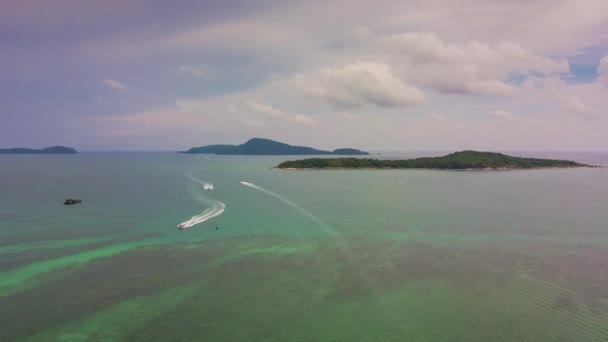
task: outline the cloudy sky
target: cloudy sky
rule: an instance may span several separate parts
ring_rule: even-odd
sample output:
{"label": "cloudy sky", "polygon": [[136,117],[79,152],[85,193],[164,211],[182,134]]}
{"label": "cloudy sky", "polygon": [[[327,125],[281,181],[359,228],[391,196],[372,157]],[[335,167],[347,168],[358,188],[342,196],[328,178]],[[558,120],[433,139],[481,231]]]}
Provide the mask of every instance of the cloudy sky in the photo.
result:
{"label": "cloudy sky", "polygon": [[182,0],[168,2],[136,0],[1,0],[0,11],[0,146],[38,147],[63,144],[82,150],[173,150],[214,143],[239,143],[256,136],[323,148],[348,146],[372,150],[455,150],[464,148],[506,150],[608,150],[608,0],[404,0],[396,1]]}

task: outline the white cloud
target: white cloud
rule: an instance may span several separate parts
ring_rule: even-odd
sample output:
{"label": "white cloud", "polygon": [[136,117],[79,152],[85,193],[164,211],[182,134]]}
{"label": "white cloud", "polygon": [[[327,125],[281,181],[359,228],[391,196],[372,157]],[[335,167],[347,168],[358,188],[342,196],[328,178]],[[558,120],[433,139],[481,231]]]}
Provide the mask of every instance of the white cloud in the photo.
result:
{"label": "white cloud", "polygon": [[529,75],[533,74],[546,75],[565,73],[569,71],[568,62],[564,59],[554,60],[537,55],[518,44],[506,42],[495,46],[475,41],[460,45],[447,43],[442,40],[433,32],[408,32],[399,34],[377,37],[375,46],[386,51],[402,78],[413,84],[426,86],[440,92],[476,95],[514,95],[518,88],[509,80],[512,75]]}
{"label": "white cloud", "polygon": [[599,119],[600,110],[585,104],[578,98],[574,98],[564,104],[565,109],[571,114],[581,117],[589,119]]}
{"label": "white cloud", "polygon": [[510,112],[503,110],[492,110],[491,115],[497,118],[510,121],[518,121],[522,119],[520,117],[515,115]]}
{"label": "white cloud", "polygon": [[[581,83],[579,78],[563,77],[569,68],[565,58],[574,63],[595,63],[608,45],[608,0],[540,0],[518,1],[491,0],[369,1],[336,0],[324,3],[324,11],[320,12],[318,2],[290,3],[220,16],[212,21],[199,21],[192,25],[184,21],[158,34],[122,34],[110,37],[106,42],[89,39],[86,44],[97,59],[114,63],[123,71],[128,62],[135,64],[142,55],[149,55],[150,72],[166,70],[169,59],[182,61],[169,67],[184,76],[180,80],[188,83],[188,76],[218,79],[222,74],[222,87],[209,92],[201,91],[201,97],[179,102],[173,111],[197,114],[183,131],[197,127],[192,139],[201,139],[200,129],[215,132],[222,141],[227,137],[238,139],[251,134],[282,135],[305,141],[310,138],[310,130],[292,124],[298,122],[298,112],[314,114],[315,139],[326,142],[354,139],[364,147],[410,146],[414,135],[417,148],[444,148],[458,142],[472,146],[488,142],[488,147],[512,148],[513,139],[499,140],[496,136],[516,134],[518,148],[570,148],[556,132],[567,132],[578,128],[577,141],[588,148],[603,148],[607,141],[599,125],[593,125],[583,118],[599,117],[608,105],[605,94],[608,84],[608,55],[598,64],[598,82]],[[153,103],[164,106],[183,95],[182,87],[171,87]],[[415,113],[444,113],[431,115],[391,115],[405,106],[416,105]],[[133,74],[117,74],[126,81],[136,79],[143,68]],[[280,72],[283,84],[270,75]],[[408,89],[413,98],[404,97],[402,88]],[[313,121],[309,116],[300,116],[300,122]],[[225,77],[235,70],[239,71],[238,77]],[[139,82],[138,91],[144,92],[145,83]],[[304,97],[302,93],[315,96],[319,101]],[[336,128],[350,134],[335,135]],[[434,134],[438,128],[442,131],[441,137]],[[109,104],[100,109],[114,110]],[[247,99],[255,99],[253,108]],[[246,73],[254,76],[244,79]]]}
{"label": "white cloud", "polygon": [[249,110],[286,121],[292,123],[296,124],[311,125],[315,125],[315,122],[310,116],[294,112],[281,110],[274,107],[270,105],[262,103],[252,100],[247,100],[246,104]]}
{"label": "white cloud", "polygon": [[242,123],[248,126],[259,127],[264,125],[264,123],[260,121],[246,118],[241,117],[240,119]]}
{"label": "white cloud", "polygon": [[129,89],[129,87],[121,82],[117,80],[113,79],[103,79],[101,82],[105,85],[111,88],[119,91],[123,91]]}
{"label": "white cloud", "polygon": [[334,114],[339,118],[347,120],[353,119],[352,118],[355,116],[351,113],[346,111],[339,111]]}
{"label": "white cloud", "polygon": [[466,128],[464,127],[466,126],[449,118],[446,115],[438,113],[430,113],[429,116],[433,119],[445,125],[460,129]]}
{"label": "white cloud", "polygon": [[598,82],[599,82],[608,87],[608,55],[606,56],[605,56],[601,59],[597,68],[598,78]]}
{"label": "white cloud", "polygon": [[204,78],[208,77],[207,73],[205,73],[202,69],[189,65],[182,65],[178,67],[178,71],[188,74],[195,77]]}
{"label": "white cloud", "polygon": [[327,101],[331,107],[336,109],[360,107],[370,104],[380,107],[400,107],[420,104],[425,100],[425,96],[417,89],[404,83],[392,73],[391,69],[386,63],[372,62],[358,62],[338,68],[324,68],[310,76],[296,75],[295,80],[296,87],[305,94],[318,97]]}

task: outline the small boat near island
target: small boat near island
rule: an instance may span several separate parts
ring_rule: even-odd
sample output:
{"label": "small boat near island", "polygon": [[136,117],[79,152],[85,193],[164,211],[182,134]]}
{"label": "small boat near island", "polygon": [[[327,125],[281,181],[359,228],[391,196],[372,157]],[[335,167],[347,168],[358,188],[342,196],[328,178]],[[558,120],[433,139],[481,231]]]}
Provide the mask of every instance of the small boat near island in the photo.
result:
{"label": "small boat near island", "polygon": [[63,204],[66,205],[70,205],[77,204],[82,202],[82,200],[78,199],[66,199]]}

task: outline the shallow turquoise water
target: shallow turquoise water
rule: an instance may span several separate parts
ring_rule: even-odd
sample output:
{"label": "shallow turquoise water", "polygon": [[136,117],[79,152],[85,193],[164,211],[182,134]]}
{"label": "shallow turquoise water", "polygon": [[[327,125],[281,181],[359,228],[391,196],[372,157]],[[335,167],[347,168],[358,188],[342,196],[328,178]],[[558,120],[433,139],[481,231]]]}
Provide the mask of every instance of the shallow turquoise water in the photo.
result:
{"label": "shallow turquoise water", "polygon": [[[73,156],[0,156],[0,308],[0,339],[77,340],[295,340],[605,340],[608,336],[607,312],[608,212],[608,171],[589,168],[494,172],[460,172],[417,170],[287,171],[270,168],[288,157],[206,157],[168,153],[84,153]],[[225,213],[181,232],[175,225],[199,214],[218,201],[226,205]],[[569,154],[563,158],[608,165],[606,154]],[[66,197],[83,198],[81,205],[62,206]],[[216,190],[206,191],[192,179],[214,183]],[[243,186],[240,181],[250,182],[261,188]]]}

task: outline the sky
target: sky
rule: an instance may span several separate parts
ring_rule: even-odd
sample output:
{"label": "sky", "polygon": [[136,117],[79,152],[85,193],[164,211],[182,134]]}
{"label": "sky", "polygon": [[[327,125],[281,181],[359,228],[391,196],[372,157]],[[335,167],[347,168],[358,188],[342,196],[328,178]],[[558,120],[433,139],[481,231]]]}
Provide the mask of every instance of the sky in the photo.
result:
{"label": "sky", "polygon": [[81,150],[179,150],[213,143],[241,143],[256,136],[320,148],[354,147],[369,150],[579,150],[608,151],[608,0],[374,0],[301,1],[285,0],[175,0],[170,2],[135,0],[0,0],[0,147],[41,147],[61,144]]}

